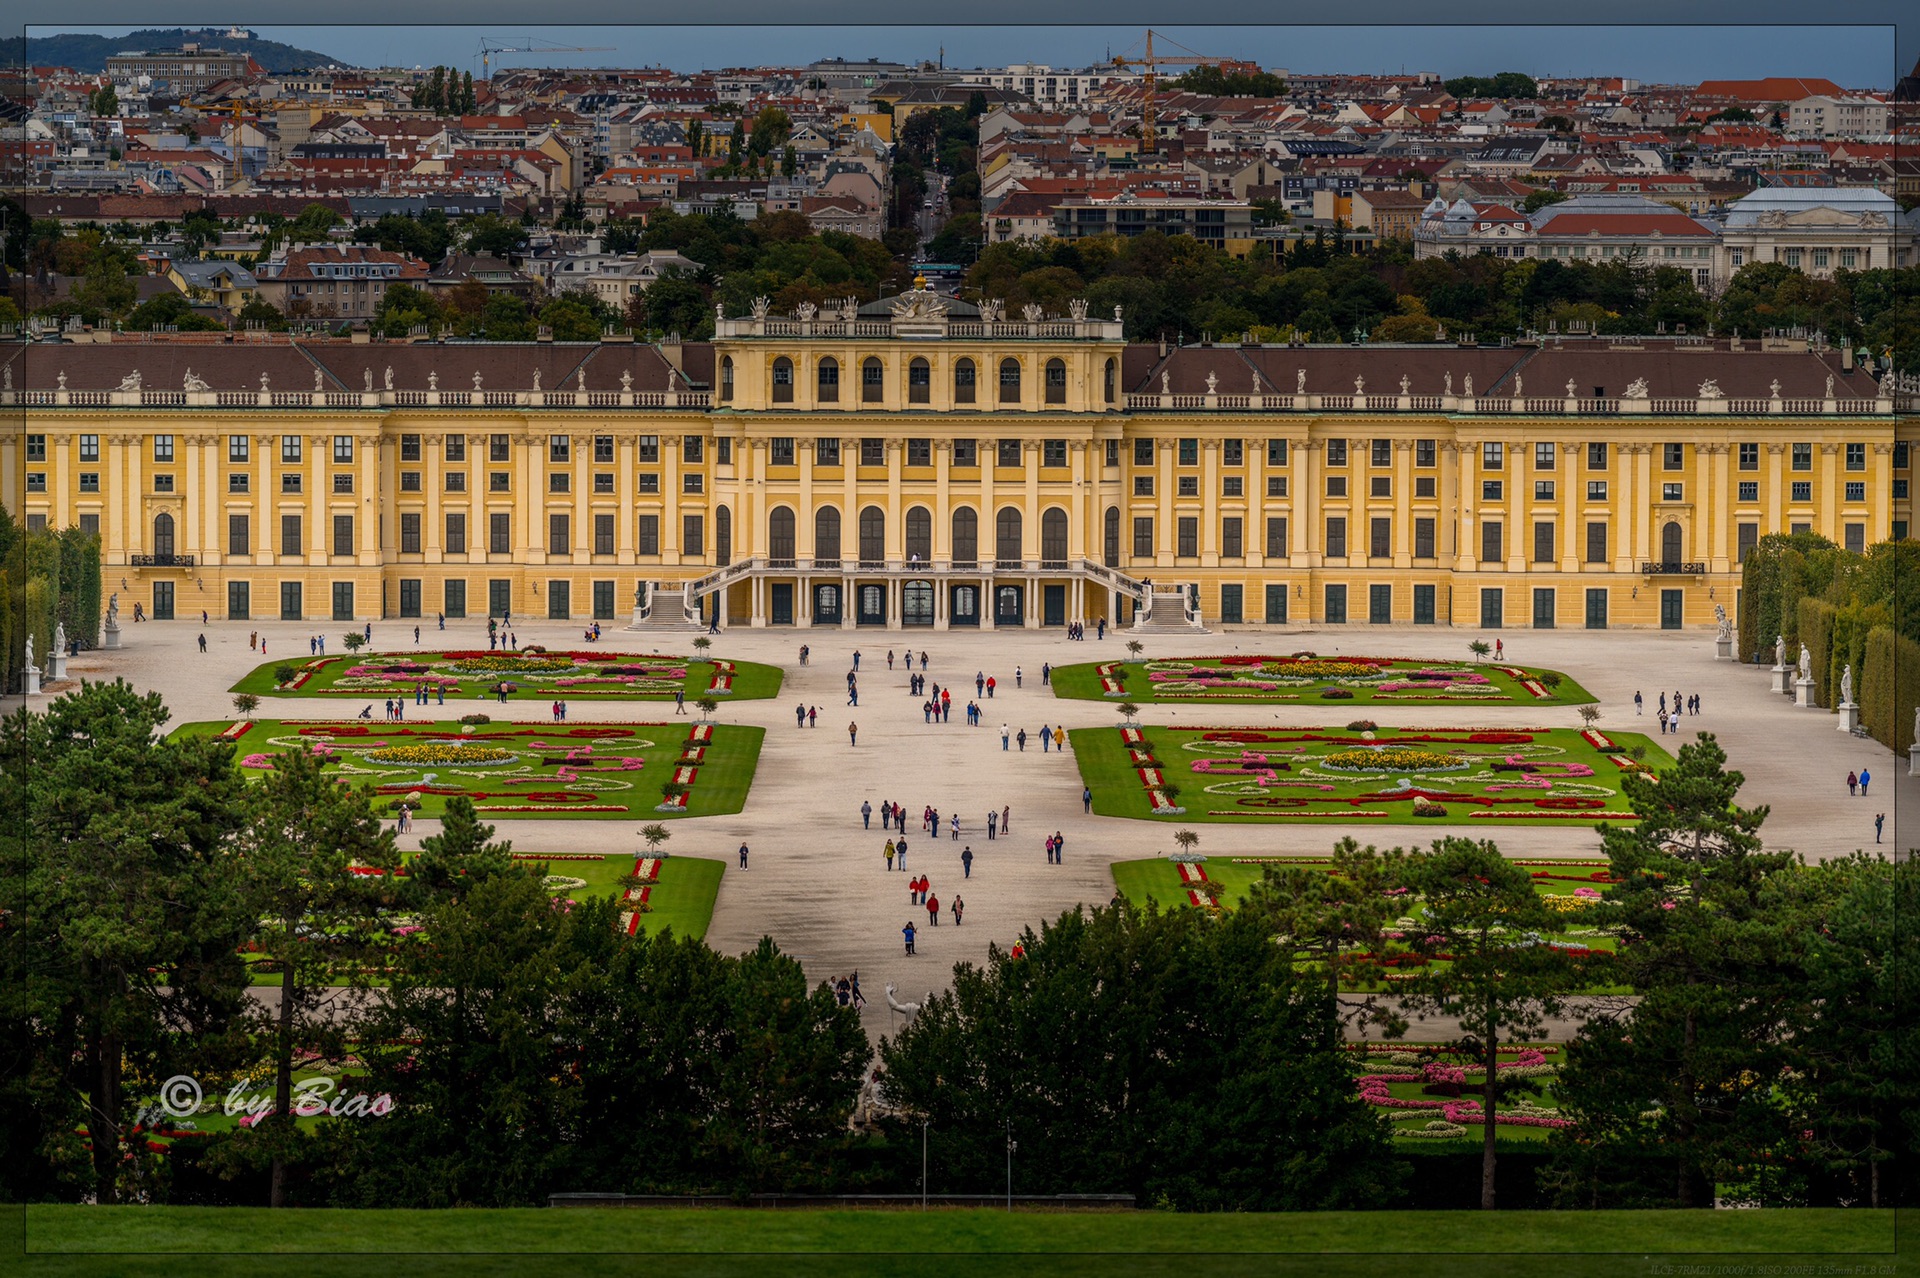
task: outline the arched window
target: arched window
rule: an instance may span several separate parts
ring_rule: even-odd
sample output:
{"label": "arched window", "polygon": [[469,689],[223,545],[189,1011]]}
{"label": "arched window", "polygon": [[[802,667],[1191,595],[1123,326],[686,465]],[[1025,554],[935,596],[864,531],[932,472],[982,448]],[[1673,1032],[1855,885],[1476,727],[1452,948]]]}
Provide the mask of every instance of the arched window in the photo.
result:
{"label": "arched window", "polygon": [[714,517],[715,534],[716,566],[725,566],[731,563],[732,545],[732,520],[730,508],[723,505],[716,508]]}
{"label": "arched window", "polygon": [[997,560],[1018,563],[1023,559],[1022,540],[1022,515],[1018,508],[1008,506],[1001,509],[997,514],[995,524]]}
{"label": "arched window", "polygon": [[794,399],[794,371],[792,362],[789,358],[782,356],[775,359],[772,366],[772,402],[777,403],[792,403]]}
{"label": "arched window", "polygon": [[819,362],[817,372],[817,400],[824,403],[837,402],[839,398],[839,366],[837,360],[831,357],[823,357]]}
{"label": "arched window", "polygon": [[955,509],[952,518],[953,535],[952,554],[954,560],[959,563],[975,563],[978,558],[978,518],[974,510],[965,506]]}
{"label": "arched window", "polygon": [[730,355],[721,360],[720,377],[720,402],[731,402],[733,398],[734,382],[734,363]]}
{"label": "arched window", "polygon": [[909,403],[930,403],[930,364],[925,358],[917,357],[910,362],[908,379]]}
{"label": "arched window", "polygon": [[840,511],[833,506],[823,506],[816,511],[815,518],[814,556],[816,564],[823,560],[837,563],[841,558],[841,540],[842,532]]}
{"label": "arched window", "polygon": [[1683,562],[1684,554],[1682,529],[1677,521],[1667,521],[1662,530],[1662,558],[1663,566],[1671,568],[1676,567]]}
{"label": "arched window", "polygon": [[1121,516],[1118,507],[1109,507],[1105,513],[1103,523],[1103,541],[1104,565],[1110,568],[1118,568],[1120,564],[1120,544]]}
{"label": "arched window", "polygon": [[1064,404],[1066,400],[1067,380],[1066,367],[1063,360],[1055,358],[1047,361],[1044,374],[1045,402],[1049,404]]}
{"label": "arched window", "polygon": [[1105,363],[1104,376],[1104,398],[1106,403],[1111,404],[1116,403],[1117,381],[1117,361],[1110,357]]}
{"label": "arched window", "polygon": [[791,508],[784,506],[774,507],[769,516],[768,554],[770,558],[777,561],[792,561],[795,556],[795,516]]}
{"label": "arched window", "polygon": [[1054,506],[1043,513],[1041,528],[1041,557],[1044,565],[1064,566],[1068,555],[1068,519],[1064,510]]}
{"label": "arched window", "polygon": [[861,369],[862,387],[862,403],[880,403],[884,401],[884,367],[881,360],[876,357],[867,357],[862,363]]}
{"label": "arched window", "polygon": [[870,505],[862,509],[859,516],[859,542],[860,558],[863,564],[879,564],[885,561],[885,515],[881,508]]}
{"label": "arched window", "polygon": [[974,361],[969,358],[962,358],[956,362],[954,372],[954,400],[956,404],[972,404],[976,402],[977,369]]}
{"label": "arched window", "polygon": [[932,559],[931,540],[931,514],[925,507],[915,506],[908,509],[905,518],[905,551],[910,562],[917,556],[919,562],[926,563]]}
{"label": "arched window", "polygon": [[1019,360],[1010,357],[1002,360],[999,366],[999,388],[998,403],[1018,404],[1021,400],[1021,370]]}
{"label": "arched window", "polygon": [[153,554],[157,557],[172,557],[175,552],[175,521],[171,514],[162,511],[153,519]]}

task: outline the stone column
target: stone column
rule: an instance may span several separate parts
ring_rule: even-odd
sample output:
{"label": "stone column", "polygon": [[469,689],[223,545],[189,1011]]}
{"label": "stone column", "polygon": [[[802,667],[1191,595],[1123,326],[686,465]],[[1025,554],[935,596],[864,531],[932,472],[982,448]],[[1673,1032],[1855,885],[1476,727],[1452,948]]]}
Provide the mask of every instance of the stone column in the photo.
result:
{"label": "stone column", "polygon": [[1842,489],[1841,467],[1838,458],[1841,447],[1838,443],[1823,442],[1819,445],[1820,465],[1818,516],[1817,530],[1824,536],[1837,543],[1841,541],[1840,516]]}
{"label": "stone column", "polygon": [[1412,468],[1413,440],[1396,438],[1393,442],[1394,458],[1392,477],[1394,497],[1393,516],[1394,520],[1393,563],[1396,568],[1404,569],[1412,566],[1413,485]]}
{"label": "stone column", "polygon": [[1220,484],[1219,479],[1219,439],[1207,436],[1201,440],[1202,468],[1199,485],[1202,497],[1199,550],[1201,567],[1217,567],[1219,563]]}
{"label": "stone column", "polygon": [[1709,553],[1703,556],[1708,562],[1709,573],[1724,574],[1733,568],[1733,559],[1728,540],[1728,510],[1733,495],[1729,487],[1728,460],[1730,445],[1723,442],[1700,445],[1700,451],[1706,454],[1701,487],[1703,502],[1707,508],[1706,527]]}

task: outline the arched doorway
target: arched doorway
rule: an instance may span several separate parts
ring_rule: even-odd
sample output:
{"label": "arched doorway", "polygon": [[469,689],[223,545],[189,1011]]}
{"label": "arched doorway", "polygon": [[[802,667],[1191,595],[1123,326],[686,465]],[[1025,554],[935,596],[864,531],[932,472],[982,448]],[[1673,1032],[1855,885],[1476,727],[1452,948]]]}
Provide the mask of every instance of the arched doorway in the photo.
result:
{"label": "arched doorway", "polygon": [[931,513],[926,507],[915,506],[908,509],[905,518],[905,550],[909,562],[925,563],[931,561]]}
{"label": "arched doorway", "polygon": [[1103,560],[1106,567],[1117,569],[1120,565],[1120,540],[1121,516],[1118,507],[1110,507],[1106,510],[1103,520]]}
{"label": "arched doorway", "polygon": [[152,550],[156,563],[161,564],[169,563],[175,554],[175,522],[171,513],[161,512],[153,519],[153,546]]}
{"label": "arched doorway", "polygon": [[901,606],[901,621],[904,626],[932,626],[934,622],[934,587],[932,581],[910,580],[902,583]]}
{"label": "arched doorway", "polygon": [[881,507],[869,505],[860,511],[858,532],[860,559],[863,565],[882,566],[885,559],[885,515]]}
{"label": "arched doorway", "polygon": [[716,508],[715,521],[716,565],[723,567],[731,564],[732,550],[732,518],[730,508],[723,505]]}
{"label": "arched doorway", "polygon": [[1041,539],[1041,558],[1043,568],[1065,568],[1068,556],[1068,518],[1064,510],[1054,507],[1046,510],[1042,516]]}
{"label": "arched doorway", "polygon": [[790,565],[795,555],[795,516],[791,508],[784,506],[774,508],[769,514],[768,555],[771,560]]}
{"label": "arched doorway", "polygon": [[955,563],[971,565],[978,562],[978,516],[974,510],[964,506],[955,510],[952,517],[953,533],[952,555]]}
{"label": "arched doorway", "polygon": [[815,516],[814,561],[816,566],[837,566],[841,559],[841,517],[836,507],[826,506],[818,509]]}
{"label": "arched doorway", "polygon": [[1022,565],[1023,560],[1022,540],[1023,524],[1020,509],[1009,506],[1001,509],[996,516],[996,560],[1004,564]]}
{"label": "arched doorway", "polygon": [[1662,557],[1662,567],[1671,570],[1677,570],[1684,560],[1683,530],[1678,522],[1670,520],[1663,525],[1661,537]]}

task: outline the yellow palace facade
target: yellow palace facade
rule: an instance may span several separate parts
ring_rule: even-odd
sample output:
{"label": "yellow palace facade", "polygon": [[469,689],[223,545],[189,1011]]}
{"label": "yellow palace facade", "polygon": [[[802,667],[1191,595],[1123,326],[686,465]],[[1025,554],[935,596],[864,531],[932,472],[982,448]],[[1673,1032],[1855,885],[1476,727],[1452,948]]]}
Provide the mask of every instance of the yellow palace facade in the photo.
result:
{"label": "yellow palace facade", "polygon": [[17,520],[101,531],[108,588],[154,617],[357,621],[503,614],[675,626],[719,616],[722,625],[947,629],[1129,622],[1155,589],[1184,591],[1183,625],[1690,626],[1736,610],[1740,557],[1763,534],[1804,528],[1856,547],[1909,533],[1916,399],[1807,339],[1572,338],[1509,346],[1159,346],[1125,342],[1118,317],[1006,315],[919,291],[860,306],[718,319],[715,340],[699,344],[410,343],[164,338],[0,344],[1,403],[15,426],[0,441],[0,488]]}

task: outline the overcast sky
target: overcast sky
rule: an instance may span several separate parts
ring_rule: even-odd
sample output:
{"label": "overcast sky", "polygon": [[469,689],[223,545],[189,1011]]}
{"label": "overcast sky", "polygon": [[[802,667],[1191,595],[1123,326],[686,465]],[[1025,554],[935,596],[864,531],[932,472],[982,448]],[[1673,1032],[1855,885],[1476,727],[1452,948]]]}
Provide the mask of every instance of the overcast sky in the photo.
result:
{"label": "overcast sky", "polygon": [[[1241,57],[1292,71],[1390,72],[1427,70],[1447,76],[1517,70],[1536,75],[1618,74],[1651,83],[1776,75],[1824,76],[1850,88],[1888,88],[1904,69],[1896,58],[1892,25],[1870,23],[1886,14],[1840,4],[1826,11],[1837,20],[1865,19],[1859,26],[1752,26],[1775,6],[1768,0],[1748,0],[1749,24],[1708,27],[1610,26],[1169,26],[1155,31],[1201,55]],[[503,25],[377,26],[253,25],[258,34],[364,65],[452,64],[477,71],[479,40],[530,36],[562,45],[613,46],[607,51],[504,56],[495,65],[550,66],[667,66],[683,70],[766,63],[786,64],[826,57],[912,61],[945,57],[950,68],[1030,61],[1079,68],[1141,47],[1141,26],[876,25],[814,26],[529,26],[523,18]],[[28,27],[31,36],[62,30],[119,34],[148,25],[199,24],[165,5],[162,12],[133,25],[109,27]],[[728,15],[737,19],[762,0],[739,0]],[[435,0],[416,0],[409,13],[431,13]],[[564,11],[582,13],[582,0],[573,0]]]}

